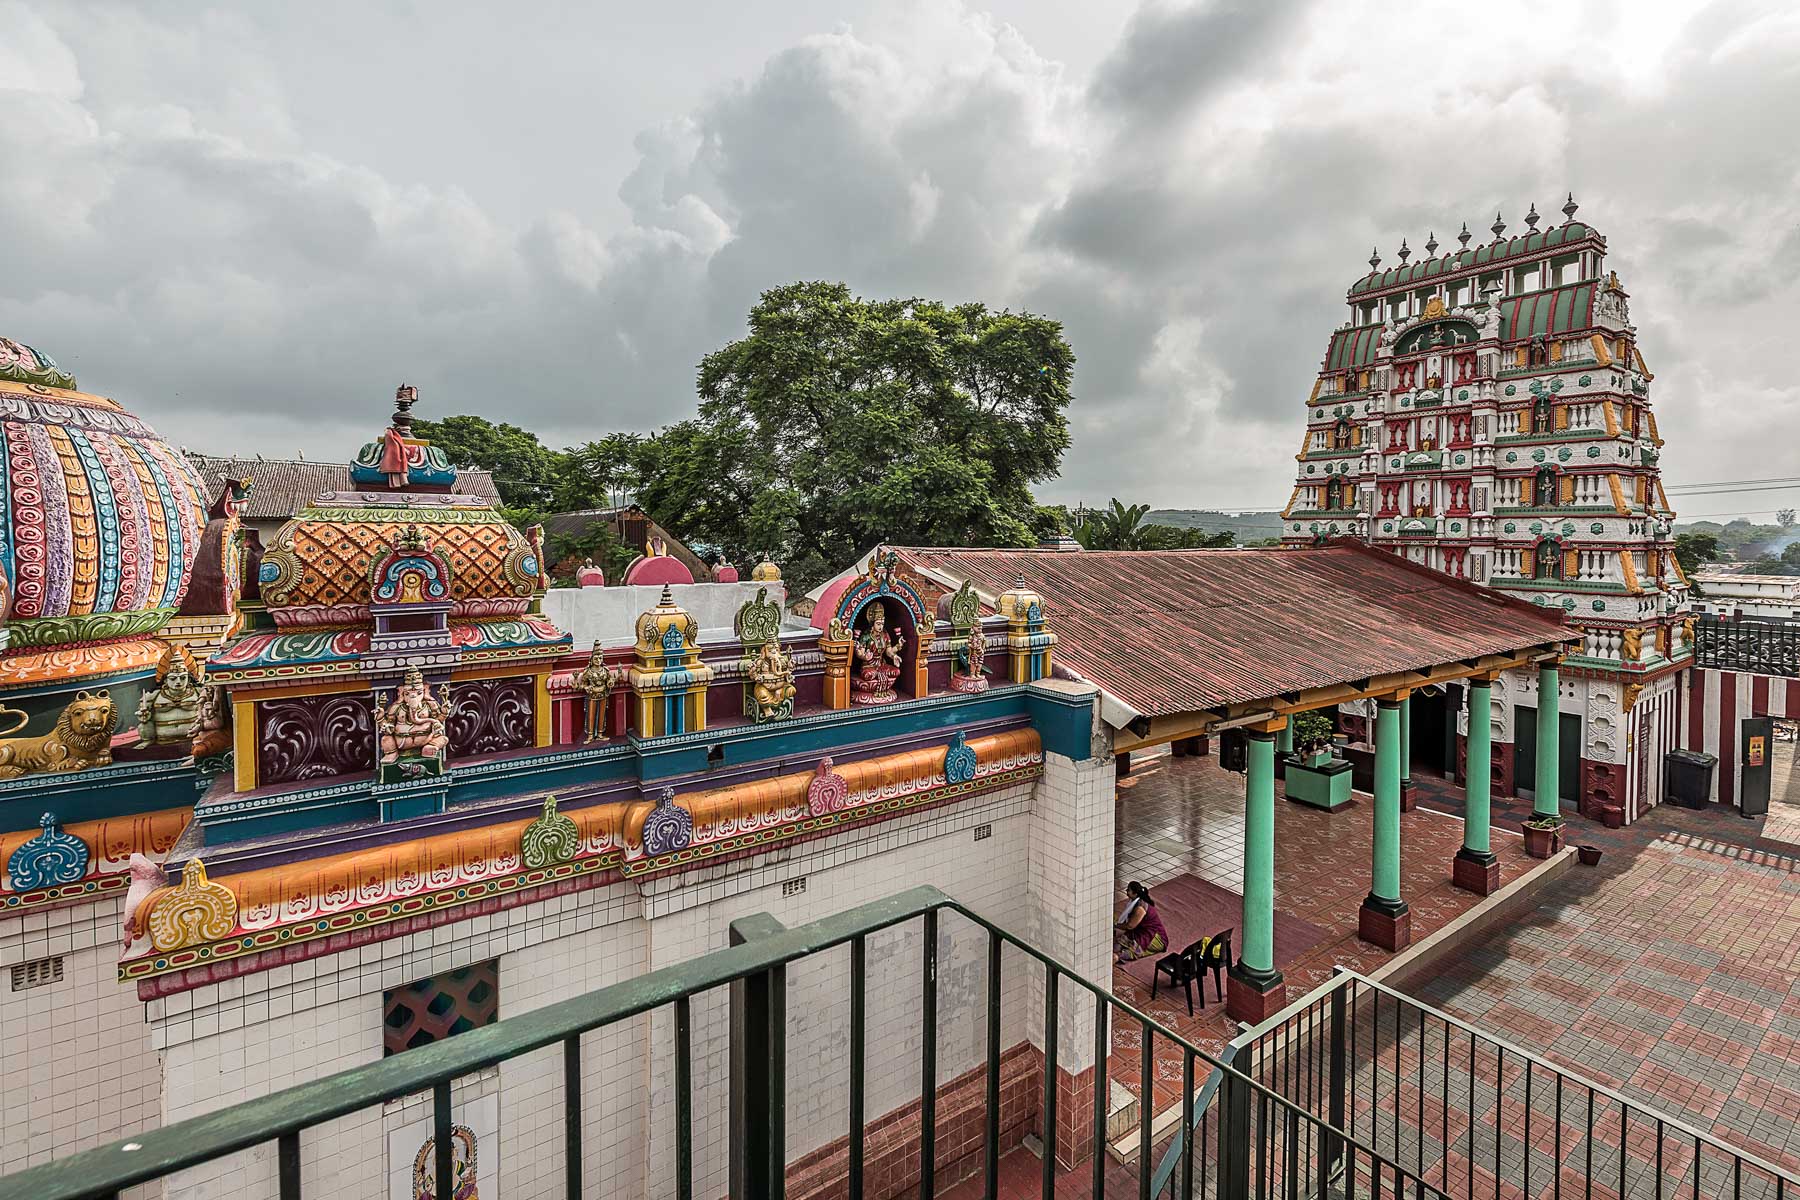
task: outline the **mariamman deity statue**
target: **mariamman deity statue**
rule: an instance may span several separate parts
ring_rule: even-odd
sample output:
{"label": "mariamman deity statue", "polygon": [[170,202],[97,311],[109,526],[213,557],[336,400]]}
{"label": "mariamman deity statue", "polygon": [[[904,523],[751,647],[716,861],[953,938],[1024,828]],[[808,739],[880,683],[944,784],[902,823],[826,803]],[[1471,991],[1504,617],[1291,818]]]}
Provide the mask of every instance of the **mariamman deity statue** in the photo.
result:
{"label": "mariamman deity statue", "polygon": [[853,683],[853,703],[868,705],[887,704],[897,700],[893,685],[900,675],[905,636],[897,630],[891,634],[887,631],[885,606],[878,600],[868,606],[869,624],[855,639],[854,657],[859,665]]}
{"label": "mariamman deity statue", "polygon": [[585,698],[584,741],[589,742],[606,737],[606,707],[615,683],[613,672],[604,663],[601,641],[596,638],[588,663],[573,681]]}
{"label": "mariamman deity statue", "polygon": [[402,758],[424,760],[430,765],[422,769],[426,773],[440,773],[449,741],[445,719],[449,709],[447,693],[442,699],[432,696],[418,668],[407,672],[393,700],[376,710],[381,768],[401,766],[400,774],[416,774],[420,771],[407,771],[401,763]]}
{"label": "mariamman deity statue", "polygon": [[776,641],[771,640],[763,644],[759,655],[752,665],[750,673],[756,710],[755,716],[757,721],[791,717],[796,689],[794,682],[794,670],[791,657],[783,652]]}
{"label": "mariamman deity statue", "polygon": [[173,655],[165,658],[165,669],[159,686],[142,692],[137,709],[138,747],[175,744],[191,744],[200,715],[203,701],[203,690],[194,679],[184,657]]}

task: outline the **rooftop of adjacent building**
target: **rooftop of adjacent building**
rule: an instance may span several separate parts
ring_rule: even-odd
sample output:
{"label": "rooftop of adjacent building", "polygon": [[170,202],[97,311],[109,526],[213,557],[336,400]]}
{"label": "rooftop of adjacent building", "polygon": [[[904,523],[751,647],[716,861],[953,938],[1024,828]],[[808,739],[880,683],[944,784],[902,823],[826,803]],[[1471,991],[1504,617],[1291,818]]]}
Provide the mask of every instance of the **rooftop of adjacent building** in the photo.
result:
{"label": "rooftop of adjacent building", "polygon": [[[302,459],[268,459],[261,456],[221,456],[188,451],[184,455],[207,485],[214,488],[220,478],[250,479],[253,485],[241,518],[253,522],[281,521],[293,517],[325,493],[355,490],[347,463],[319,462]],[[499,505],[500,498],[489,470],[462,468],[457,473],[457,490]]]}

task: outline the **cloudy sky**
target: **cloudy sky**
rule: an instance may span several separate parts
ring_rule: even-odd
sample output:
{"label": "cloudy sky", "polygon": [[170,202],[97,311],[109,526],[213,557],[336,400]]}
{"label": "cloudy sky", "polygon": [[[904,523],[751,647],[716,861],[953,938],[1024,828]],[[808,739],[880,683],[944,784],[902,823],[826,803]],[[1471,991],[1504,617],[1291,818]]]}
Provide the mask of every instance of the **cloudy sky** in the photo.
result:
{"label": "cloudy sky", "polygon": [[[419,385],[426,416],[469,411],[528,425],[555,445],[665,423],[691,412],[697,359],[735,334],[759,291],[793,278],[840,278],[865,295],[927,295],[1029,309],[1062,319],[1077,355],[1075,442],[1049,498],[1257,508],[1286,500],[1309,382],[1373,243],[1390,263],[1403,235],[1413,244],[1558,207],[1572,188],[1632,294],[1674,483],[1800,475],[1800,374],[1787,357],[1800,299],[1800,8],[1789,4],[1499,3],[1473,7],[1253,0],[1128,5],[1076,0],[685,0],[680,4],[318,0],[305,4],[0,2],[1,333],[33,344],[193,449],[341,458],[380,426],[397,382]],[[1687,499],[1690,516],[1776,506],[1781,494]]]}

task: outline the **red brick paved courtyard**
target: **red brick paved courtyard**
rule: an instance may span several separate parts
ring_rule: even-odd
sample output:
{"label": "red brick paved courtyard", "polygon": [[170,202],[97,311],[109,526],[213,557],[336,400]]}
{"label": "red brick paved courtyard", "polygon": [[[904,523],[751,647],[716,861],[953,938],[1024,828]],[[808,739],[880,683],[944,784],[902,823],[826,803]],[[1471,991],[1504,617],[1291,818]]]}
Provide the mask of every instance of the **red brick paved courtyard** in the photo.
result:
{"label": "red brick paved courtyard", "polygon": [[[1419,999],[1790,1170],[1800,1170],[1800,862],[1790,848],[1764,839],[1764,820],[1743,821],[1730,811],[1658,808],[1629,829],[1610,831],[1571,814],[1570,839],[1604,848],[1598,868],[1575,867],[1545,888],[1534,913],[1497,935],[1460,946],[1439,975],[1414,989]],[[1241,886],[1242,778],[1205,759],[1148,758],[1120,785],[1116,829],[1116,876],[1153,885],[1188,872],[1235,891]],[[1355,912],[1369,885],[1370,802],[1360,794],[1358,805],[1330,814],[1284,802],[1277,804],[1275,896],[1278,910],[1328,929],[1328,938],[1283,968],[1292,1001],[1328,977],[1333,962],[1369,973],[1391,956],[1356,937]],[[1460,792],[1437,781],[1420,779],[1420,807],[1402,817],[1403,891],[1414,912],[1415,940],[1424,938],[1479,900],[1448,886],[1449,862],[1461,840]],[[1215,1047],[1237,1032],[1215,1000],[1190,1019],[1181,996],[1164,990],[1154,1002],[1135,978],[1115,970],[1115,992],[1203,1046]],[[1496,802],[1494,847],[1508,883],[1530,867],[1515,831],[1530,805],[1511,800]],[[1116,1024],[1109,1074],[1135,1090],[1140,1060],[1139,1031]],[[1002,1162],[1002,1196],[1036,1196],[1039,1161],[1020,1150]],[[1179,1101],[1180,1061],[1159,1042],[1155,1072],[1158,1108]],[[1106,1194],[1135,1194],[1135,1166],[1111,1162]],[[1062,1174],[1058,1195],[1087,1195],[1088,1169]],[[950,1193],[979,1195],[978,1177]]]}
{"label": "red brick paved courtyard", "polygon": [[[1241,894],[1243,846],[1243,776],[1223,770],[1210,758],[1174,758],[1140,756],[1133,773],[1119,782],[1115,827],[1115,875],[1121,901],[1125,882],[1135,879],[1152,886],[1187,872]],[[1279,961],[1291,1002],[1328,979],[1335,963],[1368,974],[1393,956],[1357,936],[1358,908],[1369,891],[1373,804],[1364,792],[1349,806],[1330,813],[1284,800],[1279,782],[1276,810],[1275,901],[1278,911],[1325,929],[1326,937],[1296,961]],[[1422,808],[1402,815],[1402,893],[1412,910],[1414,941],[1421,940],[1476,905],[1482,898],[1450,886],[1451,861],[1462,840],[1461,817]],[[1112,985],[1117,996],[1160,1020],[1203,1048],[1216,1051],[1239,1031],[1208,988],[1208,1004],[1190,1019],[1182,993],[1161,988],[1155,1000],[1134,976],[1116,968]],[[1139,1086],[1141,1029],[1122,1021],[1115,1026],[1110,1074],[1135,1092]],[[1158,1110],[1180,1102],[1181,1054],[1159,1038],[1156,1071]],[[1532,866],[1516,833],[1496,828],[1492,846],[1501,860],[1503,883],[1516,879]]]}

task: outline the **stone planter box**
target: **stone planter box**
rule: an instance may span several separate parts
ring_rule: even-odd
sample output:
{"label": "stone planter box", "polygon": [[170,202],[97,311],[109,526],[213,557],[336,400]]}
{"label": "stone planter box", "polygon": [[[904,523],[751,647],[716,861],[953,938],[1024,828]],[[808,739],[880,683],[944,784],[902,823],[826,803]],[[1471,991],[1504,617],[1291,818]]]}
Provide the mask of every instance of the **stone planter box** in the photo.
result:
{"label": "stone planter box", "polygon": [[1527,826],[1523,830],[1526,851],[1532,857],[1545,860],[1563,848],[1563,828],[1547,829],[1538,829]]}
{"label": "stone planter box", "polygon": [[1288,763],[1285,774],[1286,796],[1290,800],[1327,810],[1336,809],[1351,802],[1352,764],[1346,760],[1336,758],[1329,751],[1315,755],[1297,756]]}

